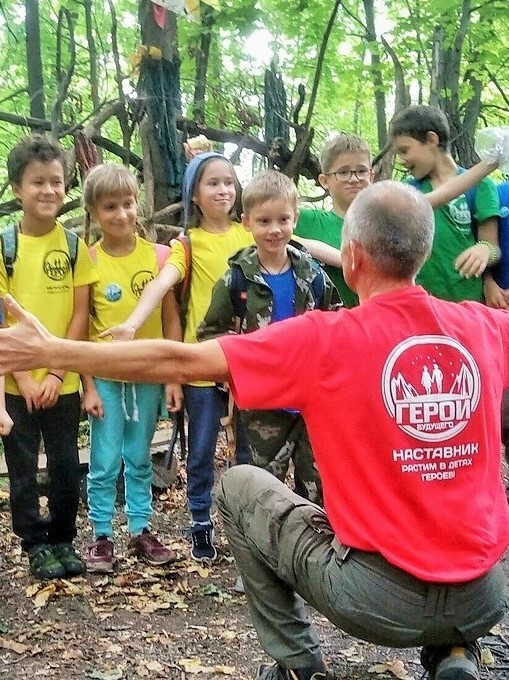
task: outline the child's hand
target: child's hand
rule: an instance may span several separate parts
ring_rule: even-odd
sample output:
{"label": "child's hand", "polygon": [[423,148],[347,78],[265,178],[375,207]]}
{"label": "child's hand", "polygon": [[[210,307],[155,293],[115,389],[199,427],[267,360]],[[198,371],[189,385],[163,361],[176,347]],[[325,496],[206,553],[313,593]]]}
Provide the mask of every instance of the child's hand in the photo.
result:
{"label": "child's hand", "polygon": [[40,408],[50,408],[55,405],[60,395],[60,391],[63,383],[59,378],[49,372],[43,379],[39,385],[38,394],[38,402]]}
{"label": "child's hand", "polygon": [[491,276],[487,276],[484,281],[484,286],[483,284],[485,302],[487,306],[500,309],[509,309],[509,291],[501,289]]}
{"label": "child's hand", "polygon": [[120,324],[104,331],[97,336],[100,338],[110,337],[114,340],[133,340],[136,330],[133,326],[129,326],[125,324]]}
{"label": "child's hand", "polygon": [[91,388],[84,391],[81,400],[81,408],[90,416],[101,419],[104,417],[104,410],[102,401],[96,389],[95,388]]}
{"label": "child's hand", "polygon": [[15,375],[16,384],[21,395],[25,400],[26,406],[29,413],[31,413],[40,407],[39,394],[39,384],[33,379],[31,373],[24,372]]}
{"label": "child's hand", "polygon": [[180,411],[183,405],[183,393],[181,385],[176,383],[175,383],[165,385],[166,407],[169,413]]}
{"label": "child's hand", "polygon": [[466,249],[458,256],[454,264],[455,269],[465,278],[480,277],[487,267],[491,253],[490,249],[486,244],[479,243]]}
{"label": "child's hand", "polygon": [[0,409],[0,435],[5,436],[9,435],[13,426],[13,422],[11,418],[5,409]]}

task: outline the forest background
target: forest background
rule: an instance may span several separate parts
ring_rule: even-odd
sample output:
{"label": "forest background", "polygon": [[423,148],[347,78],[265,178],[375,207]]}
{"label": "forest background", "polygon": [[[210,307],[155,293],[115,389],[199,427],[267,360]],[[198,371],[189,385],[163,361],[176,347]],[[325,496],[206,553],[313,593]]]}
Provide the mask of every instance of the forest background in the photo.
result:
{"label": "forest background", "polygon": [[[90,166],[105,159],[130,164],[144,185],[143,214],[148,233],[163,240],[167,224],[177,224],[183,164],[182,141],[202,132],[239,165],[242,180],[258,169],[272,165],[298,180],[301,194],[323,200],[323,192],[316,187],[318,152],[332,132],[355,132],[368,139],[377,158],[377,176],[388,177],[399,171],[387,144],[387,125],[396,110],[411,103],[434,104],[448,113],[453,135],[453,152],[460,165],[470,166],[476,159],[473,143],[476,128],[509,123],[509,17],[506,0],[308,0],[156,0],[65,0],[0,1],[0,225],[13,220],[18,207],[11,197],[5,171],[6,156],[16,141],[30,131],[46,131],[58,138],[68,151],[73,174],[63,219],[69,227],[80,225],[80,179]],[[186,16],[165,10],[161,5],[197,8]]]}

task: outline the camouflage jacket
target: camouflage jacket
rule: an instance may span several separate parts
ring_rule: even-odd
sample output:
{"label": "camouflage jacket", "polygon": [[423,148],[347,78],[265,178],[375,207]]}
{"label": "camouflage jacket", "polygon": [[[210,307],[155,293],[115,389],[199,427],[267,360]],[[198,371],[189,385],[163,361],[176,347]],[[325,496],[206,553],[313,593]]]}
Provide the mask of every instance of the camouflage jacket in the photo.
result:
{"label": "camouflage jacket", "polygon": [[[261,275],[256,246],[250,246],[239,251],[228,260],[230,268],[214,286],[210,307],[197,332],[197,340],[205,340],[229,333],[241,332],[246,333],[269,325],[272,319],[273,305],[272,291]],[[308,253],[288,244],[287,249],[294,274],[296,285],[294,307],[296,316],[317,308],[325,311],[336,308],[341,302],[338,292],[327,275],[311,257]],[[245,277],[247,286],[244,317],[241,321],[241,328],[235,317],[233,298],[235,291],[231,291],[232,269],[235,265],[241,267]],[[311,283],[317,276],[324,276],[323,299],[316,304]]]}

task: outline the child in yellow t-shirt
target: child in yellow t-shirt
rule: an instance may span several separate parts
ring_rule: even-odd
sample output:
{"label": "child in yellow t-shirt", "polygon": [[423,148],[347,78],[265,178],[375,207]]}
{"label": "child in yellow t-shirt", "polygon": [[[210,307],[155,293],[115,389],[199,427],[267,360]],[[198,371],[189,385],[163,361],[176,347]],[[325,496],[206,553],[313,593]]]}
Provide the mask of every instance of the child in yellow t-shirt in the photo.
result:
{"label": "child in yellow t-shirt", "polygon": [[[129,546],[131,551],[150,564],[159,565],[175,560],[173,552],[160,543],[148,528],[152,512],[152,469],[150,446],[156,425],[162,393],[162,385],[135,383],[127,383],[86,377],[84,381],[85,389],[83,404],[90,417],[91,435],[90,467],[88,477],[88,502],[89,518],[93,526],[94,540],[88,548],[87,569],[96,572],[112,572],[114,567],[113,519],[117,488],[116,483],[123,460],[127,519],[130,536]],[[112,164],[96,166],[88,175],[83,186],[84,203],[87,213],[101,228],[102,239],[90,248],[99,279],[92,289],[91,320],[91,340],[101,341],[99,334],[111,326],[122,322],[136,306],[144,286],[158,274],[159,267],[169,254],[169,247],[151,244],[136,234],[138,184],[136,180],[124,166]],[[180,325],[173,293],[168,293],[162,303],[157,306],[136,333],[136,338],[163,338],[180,339]],[[180,386],[167,386],[167,400],[170,410],[179,410],[182,401]]]}
{"label": "child in yellow t-shirt", "polygon": [[[228,258],[240,249],[253,244],[252,235],[239,223],[232,220],[232,213],[240,194],[240,186],[232,165],[222,154],[207,152],[195,156],[186,169],[183,185],[184,220],[191,247],[191,270],[189,298],[185,316],[184,342],[196,343],[196,331],[209,307],[213,286],[228,268]],[[225,395],[214,383],[198,382],[184,386],[184,397],[188,418],[187,496],[191,520],[191,557],[198,561],[214,560],[217,556],[213,541],[213,528],[210,515],[214,477],[214,458],[221,418],[226,412]],[[130,339],[165,293],[189,273],[185,247],[177,240],[165,265],[157,278],[146,286],[135,310],[124,323],[109,330],[117,339]],[[237,432],[237,462],[246,462],[250,459],[243,433]]]}
{"label": "child in yellow t-shirt", "polygon": [[[23,549],[28,555],[31,574],[40,580],[81,574],[86,566],[75,552],[72,543],[76,535],[76,518],[79,500],[80,475],[77,442],[80,415],[79,374],[42,368],[32,371],[22,371],[7,375],[5,379],[5,399],[7,410],[14,423],[11,433],[3,432],[3,439],[10,484],[10,500],[13,530],[21,539]],[[7,168],[14,195],[20,201],[23,212],[20,223],[8,228],[2,234],[2,256],[0,262],[0,298],[10,292],[55,335],[62,338],[83,339],[87,338],[90,286],[95,280],[95,272],[84,242],[64,228],[56,219],[65,199],[66,165],[64,151],[56,142],[41,135],[31,135],[18,143],[8,155]],[[49,520],[40,516],[37,476],[38,455],[41,437],[44,443],[50,482],[48,494]],[[10,325],[14,322],[7,316],[6,323]]]}

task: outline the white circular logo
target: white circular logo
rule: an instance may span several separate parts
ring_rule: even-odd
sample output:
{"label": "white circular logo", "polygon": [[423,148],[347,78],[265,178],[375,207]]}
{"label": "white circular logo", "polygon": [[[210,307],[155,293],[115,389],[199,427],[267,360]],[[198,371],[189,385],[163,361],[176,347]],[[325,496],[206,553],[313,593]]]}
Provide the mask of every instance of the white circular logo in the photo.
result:
{"label": "white circular logo", "polygon": [[480,395],[480,373],[473,357],[457,340],[444,336],[414,336],[397,345],[386,360],[382,375],[382,390],[385,406],[390,415],[404,432],[422,441],[445,441],[455,436],[465,428],[479,403]]}

